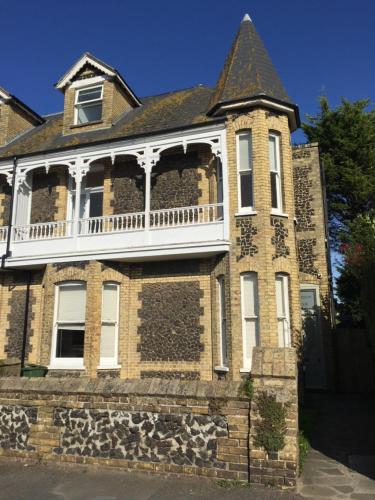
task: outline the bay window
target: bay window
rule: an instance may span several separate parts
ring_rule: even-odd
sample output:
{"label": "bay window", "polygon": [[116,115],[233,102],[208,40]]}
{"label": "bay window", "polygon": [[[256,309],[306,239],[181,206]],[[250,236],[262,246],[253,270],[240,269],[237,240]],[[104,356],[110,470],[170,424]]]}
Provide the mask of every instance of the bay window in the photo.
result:
{"label": "bay window", "polygon": [[118,325],[119,293],[119,287],[118,283],[106,282],[103,284],[102,295],[102,312],[101,327],[100,350],[100,367],[118,367]]}
{"label": "bay window", "polygon": [[101,120],[102,116],[103,96],[103,85],[93,87],[76,89],[75,100],[75,124],[84,124]]}
{"label": "bay window", "polygon": [[259,312],[258,291],[257,274],[253,272],[241,274],[241,299],[242,321],[243,351],[243,371],[250,371],[251,368],[253,348],[260,345],[259,332]]}
{"label": "bay window", "polygon": [[289,306],[289,281],[288,276],[284,274],[279,273],[275,275],[276,297],[276,307],[277,319],[278,339],[279,347],[291,347],[290,317]]}
{"label": "bay window", "polygon": [[238,132],[236,137],[237,145],[237,160],[238,178],[239,200],[239,211],[241,212],[251,211],[254,205],[253,198],[253,185],[252,152],[252,136],[250,130]]}
{"label": "bay window", "polygon": [[271,205],[273,210],[279,212],[283,212],[282,187],[281,160],[280,142],[280,138],[279,134],[275,133],[269,133],[269,159],[270,173],[271,195]]}
{"label": "bay window", "polygon": [[68,282],[60,284],[56,287],[55,306],[55,316],[51,363],[53,367],[72,368],[83,368],[84,347],[85,339],[86,292],[86,285],[82,282]]}

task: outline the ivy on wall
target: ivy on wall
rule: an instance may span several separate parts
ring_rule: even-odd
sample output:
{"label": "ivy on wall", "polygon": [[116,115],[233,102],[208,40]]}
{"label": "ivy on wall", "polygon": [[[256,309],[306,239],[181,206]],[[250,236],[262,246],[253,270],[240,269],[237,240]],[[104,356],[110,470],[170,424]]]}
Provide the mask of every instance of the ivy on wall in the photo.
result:
{"label": "ivy on wall", "polygon": [[263,447],[268,453],[277,452],[284,448],[285,444],[286,426],[286,419],[287,405],[281,403],[276,400],[276,396],[265,392],[261,392],[256,399],[260,420],[256,422],[255,427],[256,435],[254,440],[254,444],[259,447]]}

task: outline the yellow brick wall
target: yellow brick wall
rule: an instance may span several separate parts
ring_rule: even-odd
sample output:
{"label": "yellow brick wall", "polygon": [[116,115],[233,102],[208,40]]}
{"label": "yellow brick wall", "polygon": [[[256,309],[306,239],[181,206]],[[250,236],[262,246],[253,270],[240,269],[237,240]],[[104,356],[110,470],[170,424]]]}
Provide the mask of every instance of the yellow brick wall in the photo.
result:
{"label": "yellow brick wall", "polygon": [[[301,322],[298,271],[294,230],[294,202],[293,179],[290,134],[287,116],[275,116],[260,108],[238,116],[234,115],[228,118],[227,129],[227,142],[230,198],[230,225],[232,248],[230,258],[231,280],[232,348],[232,373],[235,380],[239,379],[243,361],[241,301],[240,284],[240,274],[251,271],[258,273],[259,317],[260,341],[263,347],[278,347],[276,312],[275,283],[275,273],[282,272],[289,274],[290,302],[290,311],[292,336],[297,337],[300,333]],[[253,224],[258,232],[254,237],[254,243],[258,248],[258,253],[253,256],[245,256],[238,261],[239,250],[236,238],[240,235],[235,221],[243,216],[235,215],[238,211],[237,167],[236,161],[236,132],[249,128],[252,133],[254,194],[254,207],[256,214],[251,216]],[[269,167],[268,136],[270,130],[279,132],[281,136],[284,210],[286,215],[282,220],[289,233],[287,241],[290,251],[289,256],[273,259],[275,248],[271,241],[275,231],[270,222],[271,214],[271,197]]]}
{"label": "yellow brick wall", "polygon": [[113,82],[108,80],[104,80],[103,85],[103,103],[102,118],[99,123],[80,125],[74,125],[75,104],[74,106],[76,89],[71,87],[67,88],[64,95],[64,107],[63,130],[63,134],[69,134],[83,132],[110,127],[117,119],[124,112],[131,109],[131,106],[127,98],[121,89]]}
{"label": "yellow brick wall", "polygon": [[4,145],[10,141],[23,132],[30,129],[34,126],[29,117],[19,108],[8,103],[2,103],[0,106],[0,147]]}

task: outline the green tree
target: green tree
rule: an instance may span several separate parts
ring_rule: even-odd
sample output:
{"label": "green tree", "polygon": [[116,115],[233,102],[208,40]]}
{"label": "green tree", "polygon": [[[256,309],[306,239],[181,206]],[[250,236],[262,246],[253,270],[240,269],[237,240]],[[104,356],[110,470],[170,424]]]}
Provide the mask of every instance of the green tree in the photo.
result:
{"label": "green tree", "polygon": [[341,243],[343,239],[342,233],[349,230],[349,224],[362,214],[367,214],[375,208],[375,110],[368,110],[369,100],[360,100],[352,103],[344,99],[336,109],[330,108],[327,97],[320,97],[320,110],[316,116],[307,116],[308,121],[302,127],[309,141],[319,143],[324,166],[332,243],[337,248]]}

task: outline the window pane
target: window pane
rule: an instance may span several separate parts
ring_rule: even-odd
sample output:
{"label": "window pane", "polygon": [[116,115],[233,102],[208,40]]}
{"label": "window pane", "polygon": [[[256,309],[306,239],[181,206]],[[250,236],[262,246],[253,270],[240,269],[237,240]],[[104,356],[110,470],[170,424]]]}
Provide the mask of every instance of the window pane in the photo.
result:
{"label": "window pane", "polygon": [[278,179],[278,174],[274,172],[271,172],[270,176],[271,186],[271,204],[272,208],[278,209],[279,208],[278,197],[278,186],[277,186],[279,178]]}
{"label": "window pane", "polygon": [[77,102],[80,103],[93,100],[96,99],[101,99],[102,89],[101,91],[102,87],[100,85],[99,87],[95,87],[87,89],[83,89],[78,91],[78,95]]}
{"label": "window pane", "polygon": [[242,277],[243,281],[243,301],[243,317],[254,317],[258,316],[257,295],[257,278],[255,273],[253,274],[247,274]]}
{"label": "window pane", "polygon": [[102,116],[102,102],[92,105],[80,105],[78,108],[78,123],[81,124],[100,120]]}
{"label": "window pane", "polygon": [[253,348],[259,344],[258,340],[258,336],[257,327],[258,322],[255,318],[251,320],[245,320],[244,344],[244,364],[245,364],[244,368],[251,368],[252,354]]}
{"label": "window pane", "polygon": [[250,171],[246,172],[241,172],[240,174],[241,202],[241,206],[242,208],[247,207],[252,207],[253,205],[253,198],[252,194],[253,190],[252,183],[252,173],[253,172]]}
{"label": "window pane", "polygon": [[285,317],[285,306],[284,285],[284,278],[280,276],[279,276],[277,277],[276,278],[276,295],[277,317],[281,318]]}
{"label": "window pane", "polygon": [[114,358],[116,353],[116,325],[110,324],[102,324],[101,332],[100,347],[100,358]]}
{"label": "window pane", "polygon": [[70,285],[63,285],[59,287],[58,312],[57,317],[57,321],[84,323],[85,321],[86,295],[86,290],[84,284],[72,284]]}
{"label": "window pane", "polygon": [[274,172],[278,172],[278,164],[277,157],[278,159],[277,153],[278,155],[277,146],[278,142],[276,137],[271,135],[269,137],[269,156],[270,170]]}
{"label": "window pane", "polygon": [[84,335],[85,333],[83,327],[79,325],[69,325],[69,327],[58,328],[57,333],[56,357],[61,358],[83,358],[84,346]]}
{"label": "window pane", "polygon": [[118,300],[118,284],[106,283],[103,286],[103,291],[102,314],[102,321],[105,322],[117,322]]}
{"label": "window pane", "polygon": [[239,134],[238,139],[239,155],[238,153],[239,159],[239,171],[245,171],[251,169],[252,161],[252,146],[251,133],[249,132]]}
{"label": "window pane", "polygon": [[219,308],[220,334],[221,361],[222,366],[227,366],[227,348],[226,325],[226,321],[225,298],[225,286],[223,278],[219,278],[218,281]]}
{"label": "window pane", "polygon": [[89,217],[101,217],[103,214],[103,193],[102,191],[100,192],[94,192],[90,193],[90,202]]}

